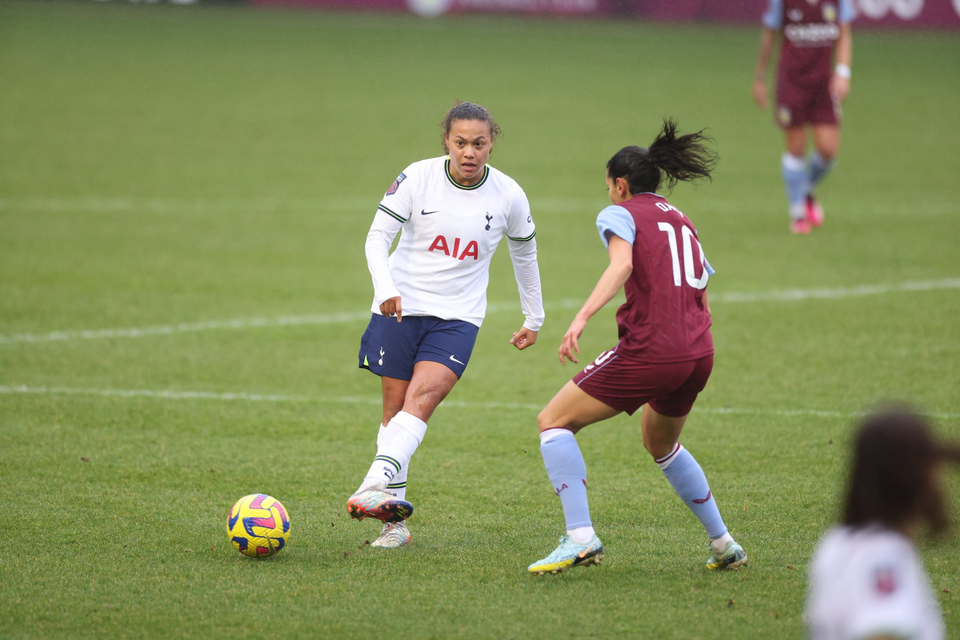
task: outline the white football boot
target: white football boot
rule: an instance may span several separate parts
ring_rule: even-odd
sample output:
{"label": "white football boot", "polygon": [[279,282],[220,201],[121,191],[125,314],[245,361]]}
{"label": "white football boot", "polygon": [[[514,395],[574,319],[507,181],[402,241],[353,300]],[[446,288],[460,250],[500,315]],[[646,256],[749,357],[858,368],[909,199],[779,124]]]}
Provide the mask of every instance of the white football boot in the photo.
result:
{"label": "white football boot", "polygon": [[396,548],[410,544],[411,540],[411,535],[405,523],[403,521],[394,523],[388,522],[384,523],[382,530],[378,538],[369,545],[373,547],[386,548]]}

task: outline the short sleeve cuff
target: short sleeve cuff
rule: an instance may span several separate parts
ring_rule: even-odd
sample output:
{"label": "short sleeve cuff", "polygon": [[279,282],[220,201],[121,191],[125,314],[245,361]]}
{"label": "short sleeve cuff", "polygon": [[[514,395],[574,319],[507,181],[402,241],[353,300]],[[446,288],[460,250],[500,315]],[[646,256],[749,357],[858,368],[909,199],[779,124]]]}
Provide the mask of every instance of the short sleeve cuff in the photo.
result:
{"label": "short sleeve cuff", "polygon": [[856,11],[852,0],[840,0],[839,5],[838,18],[838,22],[842,24],[847,24],[852,22],[856,17]]}
{"label": "short sleeve cuff", "polygon": [[605,247],[609,246],[608,232],[618,236],[633,245],[636,237],[636,230],[635,223],[631,214],[623,207],[616,205],[612,205],[607,207],[600,212],[597,217],[596,225],[602,241]]}
{"label": "short sleeve cuff", "polygon": [[768,28],[776,31],[782,28],[783,16],[783,9],[782,0],[769,0],[767,8],[762,17],[762,24]]}

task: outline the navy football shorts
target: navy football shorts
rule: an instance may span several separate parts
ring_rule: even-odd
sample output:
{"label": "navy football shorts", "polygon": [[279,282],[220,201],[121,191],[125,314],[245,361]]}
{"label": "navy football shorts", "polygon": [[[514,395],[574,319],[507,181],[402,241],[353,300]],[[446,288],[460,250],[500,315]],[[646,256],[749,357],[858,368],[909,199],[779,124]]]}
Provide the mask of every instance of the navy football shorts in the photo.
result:
{"label": "navy football shorts", "polygon": [[411,380],[415,363],[422,361],[438,362],[448,367],[460,378],[463,374],[472,353],[479,327],[468,322],[457,320],[444,320],[430,316],[403,316],[402,322],[373,313],[371,319],[362,337],[359,355],[359,366],[379,375],[404,380]]}

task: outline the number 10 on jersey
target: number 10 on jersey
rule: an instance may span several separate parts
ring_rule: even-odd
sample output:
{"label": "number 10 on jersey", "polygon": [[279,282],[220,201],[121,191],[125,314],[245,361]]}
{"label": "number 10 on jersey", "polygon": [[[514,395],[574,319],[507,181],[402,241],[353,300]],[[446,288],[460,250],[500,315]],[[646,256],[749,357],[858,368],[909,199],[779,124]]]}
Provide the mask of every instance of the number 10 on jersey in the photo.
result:
{"label": "number 10 on jersey", "polygon": [[[683,249],[683,269],[686,282],[690,287],[700,290],[706,288],[709,277],[704,261],[702,247],[697,239],[693,236],[693,232],[688,226],[681,226],[681,230]],[[658,222],[658,228],[667,234],[668,241],[671,252],[673,276],[675,286],[681,286],[680,263],[676,233],[674,226],[667,222]],[[702,275],[698,279],[695,273],[692,243],[696,241],[702,270]]]}

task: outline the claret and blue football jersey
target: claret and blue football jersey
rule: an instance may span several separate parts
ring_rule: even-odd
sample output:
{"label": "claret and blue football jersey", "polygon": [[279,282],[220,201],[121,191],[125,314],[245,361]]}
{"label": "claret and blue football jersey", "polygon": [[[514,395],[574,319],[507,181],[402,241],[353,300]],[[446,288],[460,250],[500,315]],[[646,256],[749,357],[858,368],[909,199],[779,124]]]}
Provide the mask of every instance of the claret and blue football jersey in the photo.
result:
{"label": "claret and blue football jersey", "polygon": [[702,298],[710,277],[715,272],[706,260],[694,226],[680,211],[658,194],[641,193],[622,203],[604,208],[597,217],[597,226],[602,241],[606,246],[612,233],[631,243],[633,250],[633,271],[624,286],[626,301],[616,313],[621,342],[617,349],[619,355],[650,363],[679,362],[698,359],[714,352],[710,328],[711,320]]}

